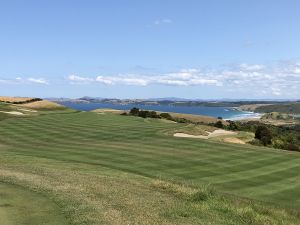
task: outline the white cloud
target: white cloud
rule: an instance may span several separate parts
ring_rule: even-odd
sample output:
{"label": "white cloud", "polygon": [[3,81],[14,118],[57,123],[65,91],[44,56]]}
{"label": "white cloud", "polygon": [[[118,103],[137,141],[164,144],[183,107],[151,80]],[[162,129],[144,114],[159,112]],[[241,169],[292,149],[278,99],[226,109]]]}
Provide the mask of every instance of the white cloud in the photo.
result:
{"label": "white cloud", "polygon": [[43,78],[29,78],[26,80],[32,83],[41,84],[45,84],[43,85],[48,84],[49,84],[47,80]]}
{"label": "white cloud", "polygon": [[164,19],[156,20],[152,23],[155,25],[157,25],[170,24],[174,22],[170,19],[166,18]]}
{"label": "white cloud", "polygon": [[93,79],[88,77],[83,77],[75,75],[70,75],[69,74],[68,79],[74,83],[88,83],[93,81]]}
{"label": "white cloud", "polygon": [[15,77],[17,78],[9,79],[0,79],[0,83],[3,84],[30,84],[34,83],[35,84],[48,85],[49,83],[46,79],[42,78],[35,78],[31,77],[29,78]]}
{"label": "white cloud", "polygon": [[186,87],[191,86],[213,86],[226,92],[234,90],[237,94],[237,98],[239,94],[248,94],[249,98],[254,97],[268,97],[272,96],[277,97],[291,97],[295,98],[300,95],[300,68],[298,64],[290,62],[280,63],[267,65],[251,64],[243,64],[235,65],[219,68],[201,70],[192,68],[169,73],[155,74],[150,75],[138,74],[101,75],[93,78],[77,76],[73,75],[69,76],[69,80],[73,83],[82,84],[94,82],[106,85],[123,85],[142,86],[157,85],[180,86]]}
{"label": "white cloud", "polygon": [[264,65],[254,64],[250,65],[252,64],[246,64],[244,63],[240,65],[240,67],[242,70],[251,71],[258,71],[264,69]]}
{"label": "white cloud", "polygon": [[114,75],[110,76],[106,75],[106,76],[101,75],[96,77],[95,79],[91,78],[71,75],[68,77],[72,84],[73,83],[82,84],[93,81],[103,84],[108,85],[126,85],[141,86],[145,86],[157,84],[179,86],[207,85],[216,85],[220,86],[223,83],[211,78],[207,78],[197,70],[193,69],[186,69],[188,70],[183,70],[176,73],[160,74],[150,75],[128,74]]}
{"label": "white cloud", "polygon": [[293,72],[298,75],[300,75],[300,68],[295,68]]}

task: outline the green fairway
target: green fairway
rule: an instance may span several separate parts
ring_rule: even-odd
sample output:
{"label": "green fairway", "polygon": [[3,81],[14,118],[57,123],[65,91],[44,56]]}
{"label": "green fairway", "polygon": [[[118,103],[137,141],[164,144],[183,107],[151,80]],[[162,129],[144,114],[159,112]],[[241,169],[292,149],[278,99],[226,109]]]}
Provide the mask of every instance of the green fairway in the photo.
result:
{"label": "green fairway", "polygon": [[[299,223],[300,193],[300,153],[291,152],[245,145],[229,144],[205,140],[180,138],[173,137],[170,132],[185,125],[174,123],[167,123],[162,120],[84,112],[69,112],[71,113],[48,114],[30,117],[22,117],[6,119],[0,122],[0,181],[19,185],[23,187],[46,195],[60,206],[63,213],[72,224],[184,224],[257,224],[295,224]],[[215,208],[218,204],[214,198],[205,205],[190,203],[189,194],[210,184],[217,193],[227,196],[230,200],[225,200],[220,196],[220,209]],[[254,209],[263,209],[262,214]],[[251,200],[258,201],[254,204]]]}

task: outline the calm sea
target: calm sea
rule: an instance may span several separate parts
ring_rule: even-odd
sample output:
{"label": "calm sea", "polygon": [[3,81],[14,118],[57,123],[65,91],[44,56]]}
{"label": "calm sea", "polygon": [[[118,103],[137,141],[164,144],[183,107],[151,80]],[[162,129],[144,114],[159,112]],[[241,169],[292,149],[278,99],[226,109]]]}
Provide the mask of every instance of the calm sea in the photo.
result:
{"label": "calm sea", "polygon": [[221,117],[224,119],[236,120],[248,118],[259,118],[261,114],[250,112],[244,111],[240,111],[233,108],[227,107],[216,107],[194,106],[180,106],[158,105],[145,105],[133,104],[121,105],[117,104],[95,103],[79,103],[63,102],[59,103],[69,107],[78,110],[84,111],[88,111],[100,108],[107,108],[123,110],[129,110],[134,107],[146,110],[150,110],[168,112],[172,112],[189,114],[204,115],[214,117]]}

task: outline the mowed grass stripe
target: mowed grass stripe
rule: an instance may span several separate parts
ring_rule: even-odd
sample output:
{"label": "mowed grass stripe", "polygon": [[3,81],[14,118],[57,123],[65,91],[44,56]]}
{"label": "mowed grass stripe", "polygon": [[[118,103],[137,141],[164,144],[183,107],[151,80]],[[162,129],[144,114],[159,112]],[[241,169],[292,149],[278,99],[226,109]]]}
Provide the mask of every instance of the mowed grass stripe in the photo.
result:
{"label": "mowed grass stripe", "polygon": [[[138,118],[113,115],[98,115],[91,113],[71,113],[60,115],[44,115],[39,117],[25,118],[4,121],[0,129],[0,142],[10,146],[11,153],[61,160],[66,162],[92,164],[152,177],[160,176],[166,179],[174,179],[180,182],[191,182],[198,186],[204,183],[216,183],[217,187],[227,192],[235,192],[247,197],[247,193],[241,193],[243,189],[251,187],[253,191],[249,196],[258,198],[262,195],[264,200],[277,201],[272,192],[276,191],[280,193],[282,190],[299,171],[299,154],[283,152],[269,149],[230,144],[219,144],[209,141],[174,138],[163,134],[169,130],[173,130],[183,125],[179,124],[164,123],[158,120],[146,120]],[[262,188],[269,182],[270,192]],[[277,166],[286,167],[279,172]],[[288,204],[283,198],[279,200],[283,203]],[[257,195],[253,194],[256,190]]]}
{"label": "mowed grass stripe", "polygon": [[[123,146],[118,145],[114,145],[115,149],[113,150],[117,153],[115,154],[121,153],[121,157],[129,156],[134,156],[134,157],[140,154],[142,157],[147,154],[150,154],[150,159],[154,157],[151,156],[155,156],[154,152],[153,147],[150,151],[146,151],[146,149],[145,148],[141,150],[140,149],[136,150],[137,149],[133,150],[131,145],[129,148],[126,148],[126,142]],[[112,149],[113,149],[111,145],[106,146],[104,145],[100,145],[101,149],[95,149],[94,146],[90,148],[90,146],[84,146],[84,154],[94,154],[96,157],[96,154],[100,154],[99,156],[104,153],[106,148],[111,150],[106,151],[106,154],[112,154]],[[200,163],[206,162],[206,164],[213,164],[218,165],[218,163],[215,163],[216,159],[221,157],[214,155],[207,155],[206,153],[205,158],[201,157],[195,161],[195,165],[199,164]],[[60,152],[61,153],[65,151],[75,152],[78,148],[81,153],[82,151],[82,147],[77,143],[76,142],[76,146],[72,147],[72,149],[68,150],[69,146],[52,146],[55,147],[61,147]],[[168,157],[174,157],[174,154],[171,153],[166,151],[162,151],[155,154],[158,155],[165,155]],[[183,159],[178,159],[183,163],[187,162],[192,160],[187,158],[187,160]],[[40,144],[32,142],[34,143],[29,143],[29,146],[39,146],[39,145]],[[253,163],[248,163],[247,161],[247,164],[252,165],[250,166],[257,168],[257,164],[252,166]],[[189,162],[188,166],[191,167],[194,165],[192,162]],[[245,165],[245,161],[243,165],[244,169],[250,169]],[[226,168],[228,167],[232,169],[234,165],[230,164]],[[228,160],[233,160],[231,155],[230,155]],[[40,145],[39,149],[43,148],[45,147]],[[262,161],[262,159],[259,160],[255,162],[256,163]],[[176,167],[181,166],[180,164],[176,164]],[[283,160],[277,158],[279,162]],[[223,170],[225,165],[224,165],[221,165]],[[143,160],[146,158],[142,158],[139,160]],[[239,170],[239,166],[235,170]],[[270,161],[269,163],[265,165],[270,165]],[[45,151],[48,151],[48,149],[45,149]],[[52,149],[49,149],[49,151],[52,151]],[[127,149],[127,152],[123,151]],[[277,164],[277,161],[273,162]],[[226,162],[223,162],[223,164],[226,164]],[[264,164],[266,163],[264,162],[260,162]],[[97,150],[101,150],[100,152]]]}

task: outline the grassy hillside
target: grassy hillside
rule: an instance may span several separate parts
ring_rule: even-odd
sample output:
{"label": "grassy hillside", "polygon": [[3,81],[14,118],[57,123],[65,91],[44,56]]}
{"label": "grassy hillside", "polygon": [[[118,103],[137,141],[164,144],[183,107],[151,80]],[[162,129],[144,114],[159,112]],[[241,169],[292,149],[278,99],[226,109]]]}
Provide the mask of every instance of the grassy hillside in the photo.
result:
{"label": "grassy hillside", "polygon": [[300,114],[300,102],[295,102],[291,103],[281,103],[269,105],[260,106],[255,109],[255,112],[267,113],[274,112],[286,113],[293,114]]}
{"label": "grassy hillside", "polygon": [[[0,184],[18,186],[17,193],[28,192],[40,195],[54,204],[40,206],[41,210],[52,216],[58,214],[57,206],[64,217],[58,216],[58,224],[66,224],[65,219],[71,224],[241,224],[300,224],[300,153],[290,152],[252,146],[224,143],[198,139],[178,138],[168,135],[170,131],[180,129],[182,124],[168,123],[163,120],[148,119],[110,114],[101,114],[89,112],[79,112],[57,113],[56,112],[34,116],[8,118],[0,122]],[[0,215],[10,215],[12,208],[3,206],[11,205],[17,209],[20,203],[27,200],[25,195],[24,200],[12,200],[8,204],[0,197]],[[8,216],[4,224],[13,224]],[[36,220],[36,214],[31,217],[32,222]],[[33,203],[32,213],[36,210]],[[49,222],[42,224],[54,224]]]}

